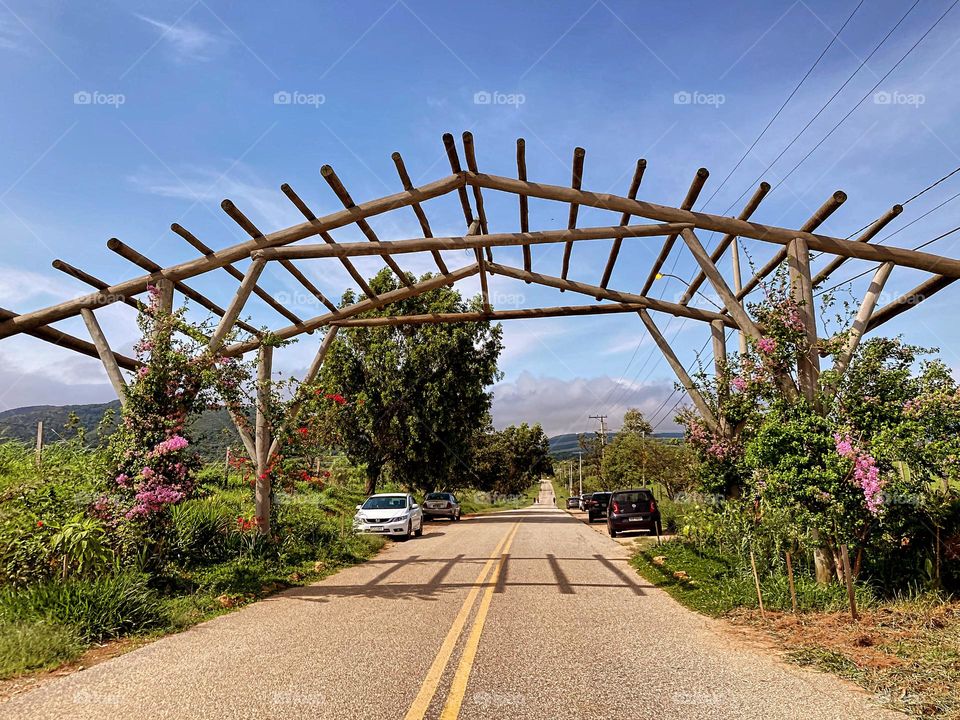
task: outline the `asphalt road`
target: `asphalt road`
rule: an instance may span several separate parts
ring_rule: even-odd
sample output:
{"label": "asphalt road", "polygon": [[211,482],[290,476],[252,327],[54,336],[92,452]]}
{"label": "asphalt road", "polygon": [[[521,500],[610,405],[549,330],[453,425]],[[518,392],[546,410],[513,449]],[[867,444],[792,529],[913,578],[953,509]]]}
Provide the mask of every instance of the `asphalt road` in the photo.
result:
{"label": "asphalt road", "polygon": [[787,665],[767,651],[751,648],[723,631],[721,624],[689,612],[637,576],[627,563],[628,549],[552,507],[549,484],[544,485],[541,503],[528,509],[431,524],[423,537],[391,545],[377,558],[308,587],[294,589],[17,696],[0,706],[0,718],[152,718],[406,718],[632,718],[792,718],[842,720],[904,717],[878,708],[865,694],[837,678]]}

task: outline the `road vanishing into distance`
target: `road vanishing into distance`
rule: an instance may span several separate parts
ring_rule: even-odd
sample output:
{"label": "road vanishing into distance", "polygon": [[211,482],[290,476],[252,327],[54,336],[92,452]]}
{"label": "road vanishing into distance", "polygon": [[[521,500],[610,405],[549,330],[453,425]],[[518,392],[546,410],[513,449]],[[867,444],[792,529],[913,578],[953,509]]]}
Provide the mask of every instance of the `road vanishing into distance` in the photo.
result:
{"label": "road vanishing into distance", "polygon": [[751,647],[723,629],[723,624],[692,613],[642,579],[627,563],[629,549],[553,506],[550,484],[543,484],[540,503],[526,509],[429,524],[423,537],[389,545],[378,557],[307,587],[296,588],[16,696],[0,706],[0,718],[26,719],[173,718],[362,718],[419,720],[423,718],[655,718],[843,719],[904,717],[881,709],[865,694],[838,678],[785,664],[768,650]]}

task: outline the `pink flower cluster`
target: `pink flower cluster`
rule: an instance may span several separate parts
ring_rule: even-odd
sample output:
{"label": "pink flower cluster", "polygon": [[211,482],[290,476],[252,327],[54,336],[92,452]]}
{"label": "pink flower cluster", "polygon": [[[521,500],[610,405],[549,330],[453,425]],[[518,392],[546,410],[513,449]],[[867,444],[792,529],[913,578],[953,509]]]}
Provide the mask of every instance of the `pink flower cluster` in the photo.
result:
{"label": "pink flower cluster", "polygon": [[757,342],[757,346],[760,351],[766,354],[771,354],[777,350],[777,343],[775,339],[768,337],[762,337]]}
{"label": "pink flower cluster", "polygon": [[745,391],[747,387],[747,381],[741,377],[736,377],[732,380],[731,384],[734,389],[739,392]]}
{"label": "pink flower cluster", "polygon": [[854,462],[853,473],[852,477],[855,484],[862,489],[868,511],[875,515],[879,514],[883,503],[883,483],[879,475],[879,469],[873,456],[855,447],[849,435],[845,434],[835,433],[834,437],[836,450],[839,455]]}
{"label": "pink flower cluster", "polygon": [[155,456],[178,451],[184,449],[189,445],[189,441],[180,435],[174,435],[159,443],[149,455]]}

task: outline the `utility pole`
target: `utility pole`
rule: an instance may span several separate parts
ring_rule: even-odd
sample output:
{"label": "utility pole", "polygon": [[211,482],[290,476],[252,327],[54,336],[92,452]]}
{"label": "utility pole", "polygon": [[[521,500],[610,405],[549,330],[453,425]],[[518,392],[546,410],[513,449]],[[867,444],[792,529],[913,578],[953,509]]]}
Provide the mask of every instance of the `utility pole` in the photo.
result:
{"label": "utility pole", "polygon": [[646,476],[646,459],[647,455],[646,432],[644,429],[642,432],[642,448],[643,452],[642,459],[642,486],[646,487],[647,483]]}
{"label": "utility pole", "polygon": [[579,493],[582,497],[583,494],[582,487],[582,453],[578,451],[579,473]]}
{"label": "utility pole", "polygon": [[596,416],[589,416],[590,419],[598,419],[600,426],[600,458],[599,475],[602,483],[603,479],[603,464],[605,452],[606,430],[605,421],[607,417],[606,415],[598,415]]}
{"label": "utility pole", "polygon": [[567,474],[568,478],[568,496],[572,495],[572,458],[566,465],[568,470]]}

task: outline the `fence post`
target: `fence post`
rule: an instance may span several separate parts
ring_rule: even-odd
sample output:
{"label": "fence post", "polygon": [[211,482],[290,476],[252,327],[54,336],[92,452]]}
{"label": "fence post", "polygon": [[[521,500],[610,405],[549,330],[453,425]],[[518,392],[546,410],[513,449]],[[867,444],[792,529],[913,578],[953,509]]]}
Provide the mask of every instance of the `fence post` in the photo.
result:
{"label": "fence post", "polygon": [[788,580],[791,597],[792,609],[793,613],[797,614],[797,603],[792,563],[791,552],[787,551],[786,554],[786,564],[788,576]]}
{"label": "fence post", "polygon": [[41,467],[42,463],[42,451],[44,439],[43,434],[43,422],[41,419],[37,424],[37,429],[35,453],[35,459],[37,467]]}
{"label": "fence post", "polygon": [[229,484],[229,479],[231,456],[231,448],[228,444],[225,454],[224,475],[224,487],[227,487]]}
{"label": "fence post", "polygon": [[754,551],[751,548],[750,554],[751,564],[760,610],[762,619],[765,619],[765,611],[763,603],[761,590],[758,573],[756,567]]}
{"label": "fence post", "polygon": [[850,608],[851,616],[855,622],[859,619],[856,603],[853,581],[849,560],[848,549],[846,544],[840,545],[842,562]]}

